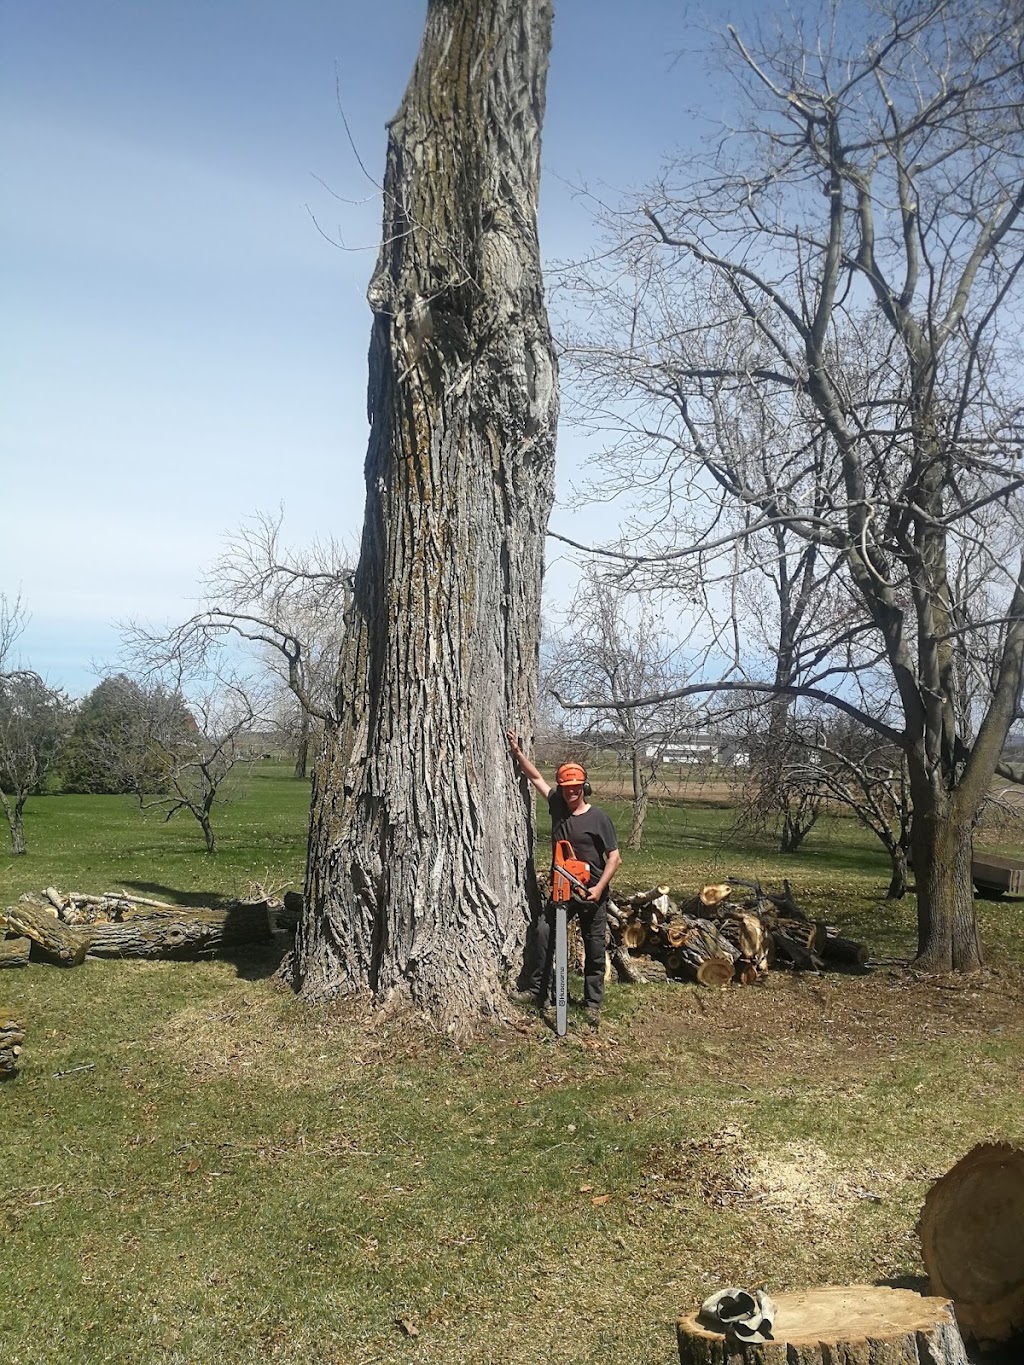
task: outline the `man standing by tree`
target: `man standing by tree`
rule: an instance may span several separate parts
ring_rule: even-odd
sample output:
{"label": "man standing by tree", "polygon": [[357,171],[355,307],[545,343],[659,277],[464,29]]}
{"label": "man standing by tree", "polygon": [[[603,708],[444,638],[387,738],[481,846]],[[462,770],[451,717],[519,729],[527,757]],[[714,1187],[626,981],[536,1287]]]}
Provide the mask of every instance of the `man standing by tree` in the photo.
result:
{"label": "man standing by tree", "polygon": [[[552,841],[567,840],[572,846],[575,858],[588,864],[592,873],[585,901],[572,902],[578,916],[585,949],[584,997],[588,1021],[593,1028],[598,1028],[603,1000],[608,887],[621,862],[615,828],[607,813],[589,803],[590,788],[584,766],[574,762],[563,763],[557,771],[554,790],[520,747],[516,733],[510,730],[508,736],[511,752],[523,774],[547,802],[552,819]],[[528,951],[530,964],[524,993],[543,1004],[547,1002],[551,981],[551,951],[555,904],[549,900],[533,925]]]}

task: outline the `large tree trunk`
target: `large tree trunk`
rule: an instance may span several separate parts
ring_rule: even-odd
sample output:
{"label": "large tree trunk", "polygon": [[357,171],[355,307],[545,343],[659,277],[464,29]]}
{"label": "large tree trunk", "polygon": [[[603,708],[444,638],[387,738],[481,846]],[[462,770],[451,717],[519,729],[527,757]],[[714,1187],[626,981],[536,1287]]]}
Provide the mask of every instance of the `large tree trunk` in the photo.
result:
{"label": "large tree trunk", "polygon": [[637,850],[641,847],[643,831],[649,803],[649,792],[650,778],[642,769],[638,740],[634,742],[631,758],[632,793],[631,829],[627,840],[627,847],[632,850]]}
{"label": "large tree trunk", "polygon": [[982,957],[978,934],[971,871],[974,821],[959,815],[956,801],[933,797],[929,803],[915,798],[912,842],[917,902],[918,938],[916,965],[928,972],[973,972],[982,966]]}
{"label": "large tree trunk", "polygon": [[296,779],[305,780],[307,776],[310,744],[310,717],[308,712],[302,707],[299,722],[300,726],[296,750],[294,773]]}
{"label": "large tree trunk", "polygon": [[349,626],[339,672],[339,726],[328,734],[314,777],[305,903],[292,966],[293,982],[307,999],[349,994],[424,1008],[451,1029],[504,1011],[503,985],[519,962],[535,889],[531,803],[508,754],[504,728],[529,732],[535,707],[543,544],[552,497],[558,373],[543,301],[536,222],[541,121],[551,22],[550,0],[431,0],[420,54],[401,108],[389,128],[382,249],[368,294],[375,315],[370,351],[367,503]]}
{"label": "large tree trunk", "polygon": [[23,817],[22,813],[25,800],[16,797],[13,807],[4,792],[0,791],[0,802],[5,814],[11,835],[12,853],[17,856],[23,855],[27,852],[24,834]]}
{"label": "large tree trunk", "polygon": [[891,878],[887,893],[887,899],[901,899],[906,895],[908,883],[908,871],[906,851],[903,847],[897,844],[891,844],[888,849],[891,865]]}

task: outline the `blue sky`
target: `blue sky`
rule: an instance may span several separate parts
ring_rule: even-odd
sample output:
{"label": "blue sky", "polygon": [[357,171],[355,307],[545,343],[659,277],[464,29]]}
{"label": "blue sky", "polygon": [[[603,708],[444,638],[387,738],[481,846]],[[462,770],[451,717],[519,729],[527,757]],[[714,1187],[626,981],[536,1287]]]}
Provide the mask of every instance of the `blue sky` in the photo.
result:
{"label": "blue sky", "polygon": [[[0,591],[22,595],[32,619],[21,641],[23,659],[75,694],[85,693],[117,657],[119,619],[176,620],[190,613],[201,569],[216,556],[221,537],[258,509],[285,508],[285,538],[298,545],[331,535],[355,542],[362,514],[368,309],[363,295],[375,257],[380,208],[348,145],[337,106],[335,80],[360,154],[374,177],[382,173],[386,121],[398,106],[418,48],[425,0],[0,0],[0,148],[5,202],[0,227],[0,274],[5,324],[0,341]],[[695,134],[690,108],[710,89],[701,59],[676,54],[697,44],[683,5],[662,0],[556,0],[556,34],[549,81],[543,157],[542,248],[549,258],[583,253],[590,234],[588,215],[568,187],[581,181],[624,192],[651,176],[665,151]],[[715,25],[742,19],[751,1],[690,6],[690,16]],[[560,434],[560,487],[564,491],[586,452],[578,437]],[[552,526],[578,535],[580,524],[558,510]],[[319,227],[361,250],[340,251],[321,236]]]}

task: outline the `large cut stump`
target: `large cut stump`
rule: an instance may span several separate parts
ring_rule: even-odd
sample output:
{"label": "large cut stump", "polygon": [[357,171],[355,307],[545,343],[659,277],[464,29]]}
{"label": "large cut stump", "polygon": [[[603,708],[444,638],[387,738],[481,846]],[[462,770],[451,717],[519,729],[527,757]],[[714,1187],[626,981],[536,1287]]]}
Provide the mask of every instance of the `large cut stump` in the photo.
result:
{"label": "large cut stump", "polygon": [[773,1342],[743,1345],[701,1325],[696,1312],[677,1321],[677,1333],[681,1365],[944,1365],[967,1365],[967,1355],[948,1299],[923,1297],[912,1291],[865,1285],[849,1285],[772,1294],[777,1307]]}
{"label": "large cut stump", "polygon": [[1024,1328],[1024,1152],[1007,1144],[983,1144],[974,1148],[935,1184],[927,1194],[918,1229],[922,1244],[922,1256],[932,1291],[952,1298],[963,1333],[984,1344],[1005,1341]]}

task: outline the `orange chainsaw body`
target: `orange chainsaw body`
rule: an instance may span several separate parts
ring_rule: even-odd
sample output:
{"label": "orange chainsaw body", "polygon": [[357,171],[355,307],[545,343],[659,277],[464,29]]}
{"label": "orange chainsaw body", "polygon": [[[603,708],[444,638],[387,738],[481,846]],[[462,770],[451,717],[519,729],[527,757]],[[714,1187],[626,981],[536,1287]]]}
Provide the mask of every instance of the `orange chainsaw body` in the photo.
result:
{"label": "orange chainsaw body", "polygon": [[556,903],[569,901],[575,893],[579,896],[590,881],[591,871],[588,863],[575,858],[573,847],[568,840],[556,840],[554,846],[554,853],[552,883],[552,900]]}

